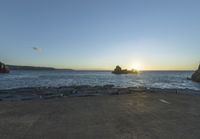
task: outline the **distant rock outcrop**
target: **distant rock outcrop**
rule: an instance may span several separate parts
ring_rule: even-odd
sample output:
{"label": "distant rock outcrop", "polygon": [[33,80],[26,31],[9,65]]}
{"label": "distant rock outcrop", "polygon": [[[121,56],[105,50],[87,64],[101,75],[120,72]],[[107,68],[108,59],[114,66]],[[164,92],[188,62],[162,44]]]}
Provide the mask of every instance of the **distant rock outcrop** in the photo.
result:
{"label": "distant rock outcrop", "polygon": [[75,71],[72,69],[58,69],[51,67],[42,67],[30,66],[26,66],[12,65],[6,65],[8,66],[10,70],[54,70],[69,71]]}
{"label": "distant rock outcrop", "polygon": [[116,67],[112,73],[115,74],[137,74],[140,72],[138,71],[133,69],[133,70],[122,69],[120,66],[116,66]]}
{"label": "distant rock outcrop", "polygon": [[1,62],[0,63],[0,73],[9,73],[9,69],[6,65]]}
{"label": "distant rock outcrop", "polygon": [[200,82],[200,64],[198,68],[192,76],[192,78],[191,78],[193,81]]}

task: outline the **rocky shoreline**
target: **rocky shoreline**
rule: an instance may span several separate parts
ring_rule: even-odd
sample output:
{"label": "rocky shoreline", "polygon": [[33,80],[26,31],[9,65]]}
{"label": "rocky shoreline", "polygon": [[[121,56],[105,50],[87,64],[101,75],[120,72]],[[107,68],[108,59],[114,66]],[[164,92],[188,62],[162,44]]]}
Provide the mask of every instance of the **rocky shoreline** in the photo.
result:
{"label": "rocky shoreline", "polygon": [[196,82],[200,82],[200,64],[198,68],[195,72],[194,72],[191,78],[192,80]]}
{"label": "rocky shoreline", "polygon": [[0,63],[0,73],[9,73],[10,72],[8,66],[1,62]]}
{"label": "rocky shoreline", "polygon": [[82,85],[84,86],[75,86],[55,87],[43,87],[23,88],[4,90],[0,90],[0,101],[21,101],[28,100],[49,99],[67,97],[78,97],[95,96],[116,95],[121,95],[139,93],[169,93],[178,94],[191,95],[195,95],[199,96],[200,94],[200,90],[182,89],[168,89],[152,88],[136,87],[120,88],[113,86],[115,85],[94,86]]}

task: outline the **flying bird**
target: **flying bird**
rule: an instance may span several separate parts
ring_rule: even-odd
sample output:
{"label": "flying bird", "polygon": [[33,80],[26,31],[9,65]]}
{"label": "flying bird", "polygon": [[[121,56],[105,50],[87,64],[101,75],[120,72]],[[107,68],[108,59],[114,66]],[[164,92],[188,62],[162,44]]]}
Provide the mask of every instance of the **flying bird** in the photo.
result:
{"label": "flying bird", "polygon": [[42,52],[42,48],[36,47],[32,47],[33,50],[37,52]]}

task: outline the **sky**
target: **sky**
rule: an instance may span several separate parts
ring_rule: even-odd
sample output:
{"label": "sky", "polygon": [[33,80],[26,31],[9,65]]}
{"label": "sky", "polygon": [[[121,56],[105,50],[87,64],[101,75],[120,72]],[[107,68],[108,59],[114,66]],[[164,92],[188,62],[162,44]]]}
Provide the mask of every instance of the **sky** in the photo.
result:
{"label": "sky", "polygon": [[101,70],[109,70],[114,69],[117,64],[127,69],[135,68],[143,70],[195,70],[200,62],[200,0],[0,0],[0,61],[9,64],[19,65],[40,66],[62,68]]}

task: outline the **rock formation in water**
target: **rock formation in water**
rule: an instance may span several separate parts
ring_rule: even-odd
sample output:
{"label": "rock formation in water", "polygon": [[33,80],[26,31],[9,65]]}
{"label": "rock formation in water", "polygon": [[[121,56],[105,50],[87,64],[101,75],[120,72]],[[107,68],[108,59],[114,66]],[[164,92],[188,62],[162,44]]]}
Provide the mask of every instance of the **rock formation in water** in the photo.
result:
{"label": "rock formation in water", "polygon": [[0,63],[0,73],[9,73],[9,69],[6,65],[1,62]]}
{"label": "rock formation in water", "polygon": [[200,82],[200,64],[198,68],[195,72],[195,74],[194,72],[191,79],[194,80],[192,81]]}
{"label": "rock formation in water", "polygon": [[133,69],[133,70],[122,69],[120,66],[116,66],[116,67],[112,73],[115,74],[130,74],[128,73],[132,74],[136,74],[140,72],[138,71]]}
{"label": "rock formation in water", "polygon": [[122,70],[120,66],[116,66],[116,67],[113,72],[114,73],[118,73],[122,72]]}

